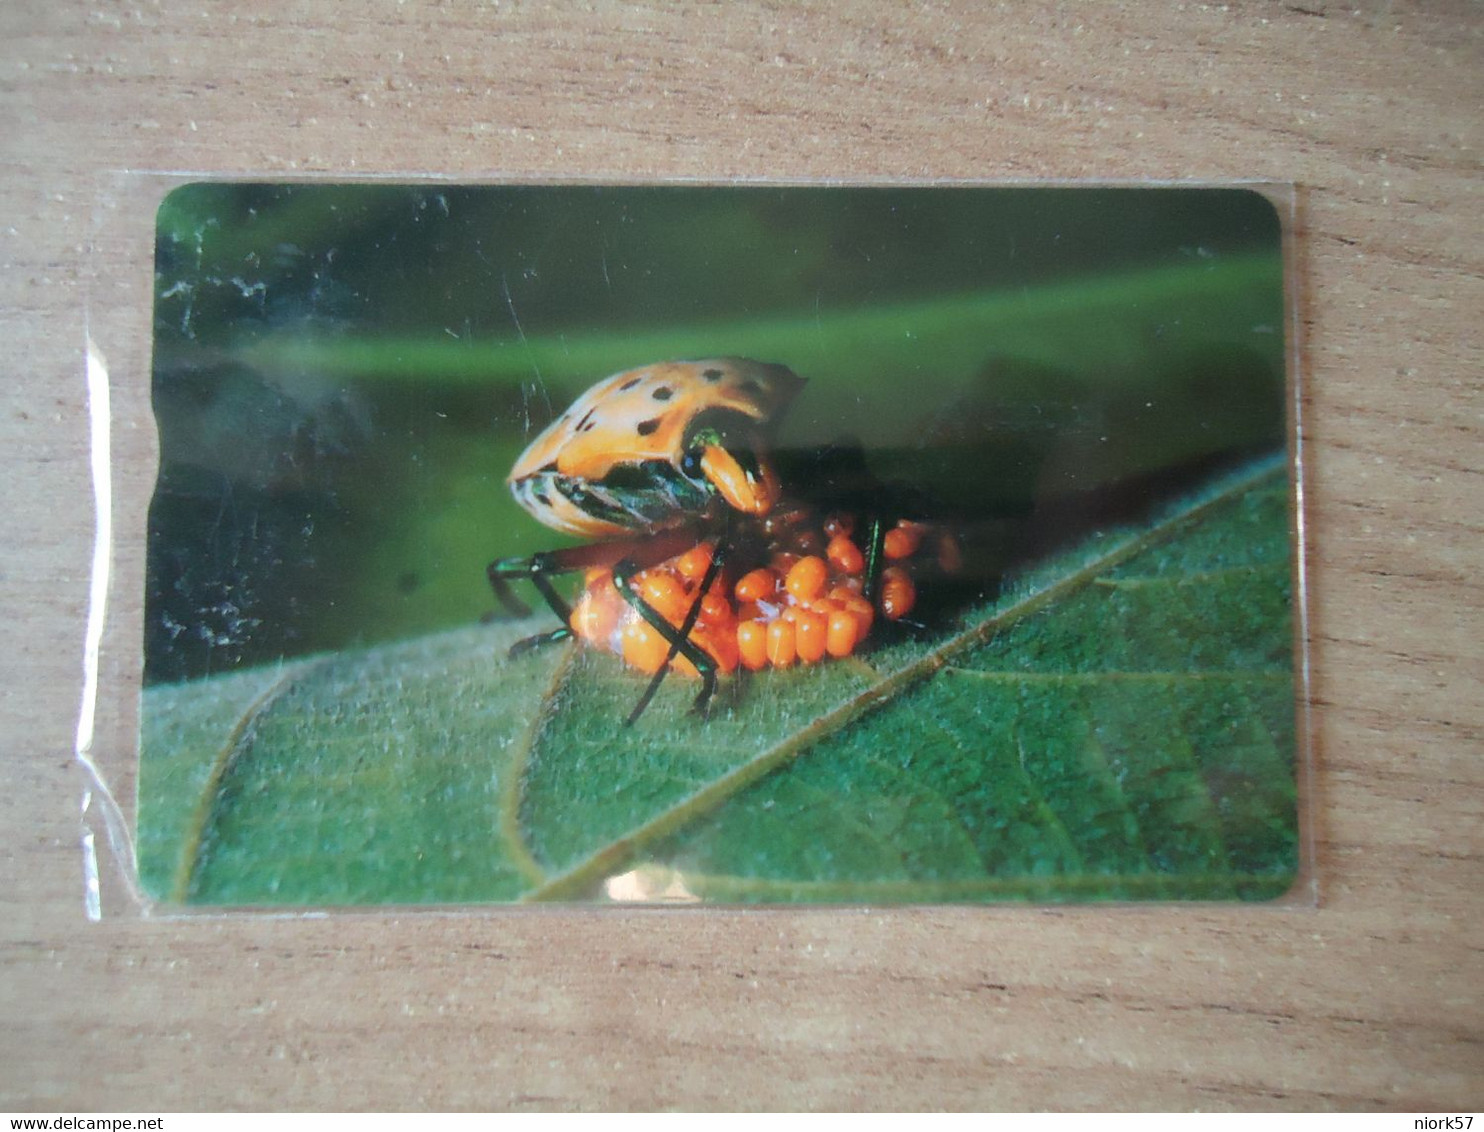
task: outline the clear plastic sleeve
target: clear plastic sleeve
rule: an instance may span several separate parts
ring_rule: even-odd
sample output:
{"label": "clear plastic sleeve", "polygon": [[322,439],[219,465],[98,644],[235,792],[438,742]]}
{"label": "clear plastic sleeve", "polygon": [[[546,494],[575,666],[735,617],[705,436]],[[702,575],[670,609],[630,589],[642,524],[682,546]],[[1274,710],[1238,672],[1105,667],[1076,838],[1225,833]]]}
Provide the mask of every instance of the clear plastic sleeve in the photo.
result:
{"label": "clear plastic sleeve", "polygon": [[88,303],[86,369],[98,527],[78,729],[86,915],[305,914],[387,907],[478,914],[521,902],[827,904],[1216,901],[1313,905],[1318,892],[1313,863],[1296,189],[1268,184],[465,185],[432,179],[204,180],[176,174],[117,173],[100,183]]}

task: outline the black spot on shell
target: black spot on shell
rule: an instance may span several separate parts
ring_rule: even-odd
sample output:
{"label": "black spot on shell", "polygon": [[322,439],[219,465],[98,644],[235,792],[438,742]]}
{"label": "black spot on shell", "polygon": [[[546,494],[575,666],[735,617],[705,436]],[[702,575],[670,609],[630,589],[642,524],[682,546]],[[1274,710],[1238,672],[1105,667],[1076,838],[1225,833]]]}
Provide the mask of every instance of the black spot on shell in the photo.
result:
{"label": "black spot on shell", "polygon": [[542,505],[548,507],[552,506],[552,500],[547,494],[538,492],[535,496],[536,501]]}
{"label": "black spot on shell", "polygon": [[619,391],[627,391],[640,384],[642,377],[633,377],[619,386]]}
{"label": "black spot on shell", "polygon": [[651,418],[639,423],[637,427],[637,431],[640,436],[648,436],[655,432],[659,427],[661,422],[660,418]]}
{"label": "black spot on shell", "polygon": [[754,379],[749,378],[741,382],[738,386],[738,390],[746,394],[759,394],[763,392],[763,388],[759,382]]}
{"label": "black spot on shell", "polygon": [[673,395],[673,390],[667,386],[661,386],[652,391],[652,396],[655,400],[662,401],[668,401]]}
{"label": "black spot on shell", "polygon": [[721,380],[724,375],[722,370],[714,368],[709,368],[703,371],[702,375],[704,379],[710,382],[715,382]]}
{"label": "black spot on shell", "polygon": [[592,419],[594,410],[589,409],[575,427],[576,431],[583,432],[591,430],[594,426]]}

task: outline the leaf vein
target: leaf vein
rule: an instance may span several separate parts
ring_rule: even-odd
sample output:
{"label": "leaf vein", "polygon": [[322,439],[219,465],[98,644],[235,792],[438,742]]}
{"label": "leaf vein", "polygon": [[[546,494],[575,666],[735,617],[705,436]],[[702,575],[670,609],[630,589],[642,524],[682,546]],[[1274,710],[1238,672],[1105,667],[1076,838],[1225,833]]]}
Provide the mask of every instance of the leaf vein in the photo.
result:
{"label": "leaf vein", "polygon": [[202,863],[204,846],[215,817],[222,788],[228,774],[252,746],[258,723],[266,713],[286,696],[302,677],[329,665],[331,658],[326,657],[289,667],[245,708],[218,750],[190,821],[184,832],[177,869],[172,888],[172,899],[183,904],[190,898]]}

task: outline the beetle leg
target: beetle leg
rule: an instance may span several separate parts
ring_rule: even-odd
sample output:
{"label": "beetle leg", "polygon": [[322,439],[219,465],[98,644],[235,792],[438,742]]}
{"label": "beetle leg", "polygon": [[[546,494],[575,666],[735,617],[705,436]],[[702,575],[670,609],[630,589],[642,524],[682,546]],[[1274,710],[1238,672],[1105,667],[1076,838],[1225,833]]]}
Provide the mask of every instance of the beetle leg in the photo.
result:
{"label": "beetle leg", "polygon": [[551,610],[565,627],[569,623],[572,611],[569,603],[557,592],[550,579],[550,575],[571,572],[584,568],[582,564],[569,564],[562,560],[560,552],[543,552],[529,557],[500,559],[490,563],[487,569],[487,576],[495,596],[508,611],[516,616],[529,615],[530,609],[513,594],[507,578],[524,578],[534,585]]}
{"label": "beetle leg", "polygon": [[559,575],[579,572],[595,566],[607,567],[619,560],[636,561],[641,568],[677,554],[695,543],[695,539],[686,533],[673,532],[639,539],[597,543],[538,553],[532,556],[497,559],[487,566],[487,576],[495,598],[514,616],[528,616],[531,610],[513,594],[509,580],[522,579],[531,582],[560,623],[559,628],[518,641],[509,652],[513,656],[544,644],[567,639],[571,636],[572,607],[556,588],[552,579]]}
{"label": "beetle leg", "polygon": [[508,651],[507,657],[512,659],[543,645],[569,639],[573,636],[573,632],[570,628],[564,626],[528,637],[522,639],[514,643]]}
{"label": "beetle leg", "polygon": [[683,656],[693,664],[702,680],[702,688],[693,704],[693,711],[704,713],[716,686],[716,666],[712,657],[689,639],[698,619],[703,599],[719,573],[724,555],[724,540],[719,540],[696,594],[679,628],[673,626],[651,606],[631,585],[631,578],[641,568],[627,558],[613,567],[614,585],[624,599],[670,646],[664,661],[654,674],[637,704],[625,721],[626,726],[632,725],[646,710],[677,655]]}
{"label": "beetle leg", "polygon": [[490,563],[487,569],[487,578],[495,597],[507,615],[517,618],[528,617],[531,613],[531,609],[515,595],[507,579],[512,576],[527,577],[523,571],[516,569],[504,570],[508,563],[523,564],[526,559],[504,559]]}

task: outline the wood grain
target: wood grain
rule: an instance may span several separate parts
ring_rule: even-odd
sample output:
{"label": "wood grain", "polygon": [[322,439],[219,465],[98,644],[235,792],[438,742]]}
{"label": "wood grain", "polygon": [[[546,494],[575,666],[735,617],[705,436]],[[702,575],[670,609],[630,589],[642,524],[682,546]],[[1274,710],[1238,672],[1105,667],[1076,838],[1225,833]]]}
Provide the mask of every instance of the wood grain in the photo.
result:
{"label": "wood grain", "polygon": [[[0,718],[6,787],[0,794],[0,1108],[140,1110],[244,1108],[1478,1108],[1484,1095],[1484,926],[1480,506],[1484,22],[1475,3],[977,5],[530,5],[78,3],[36,0],[1,7],[0,353],[11,382],[2,432],[7,533],[0,563]],[[310,919],[84,920],[74,742],[92,529],[82,348],[89,285],[96,319],[125,314],[149,261],[99,263],[88,251],[106,170],[282,173],[437,172],[463,177],[1278,179],[1301,185],[1300,302],[1309,477],[1319,907],[572,913]],[[148,483],[150,437],[117,436],[126,484]]]}

